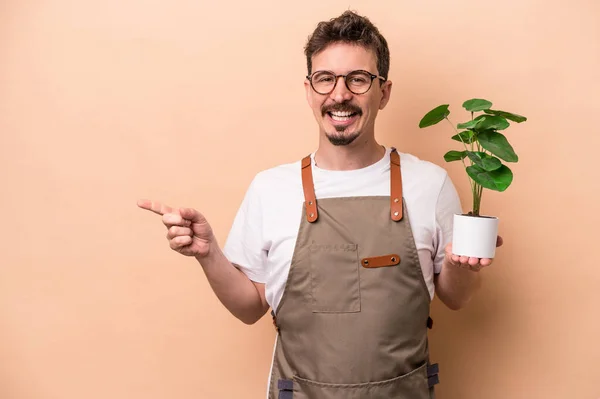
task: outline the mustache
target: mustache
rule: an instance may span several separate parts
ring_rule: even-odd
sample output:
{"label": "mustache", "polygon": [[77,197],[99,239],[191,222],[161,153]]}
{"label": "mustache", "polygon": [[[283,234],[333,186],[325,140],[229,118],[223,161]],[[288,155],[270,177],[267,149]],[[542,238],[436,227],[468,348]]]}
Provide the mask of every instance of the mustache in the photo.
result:
{"label": "mustache", "polygon": [[324,105],[321,108],[322,116],[329,112],[345,112],[356,113],[362,116],[362,110],[357,106],[353,104],[349,103],[334,103],[336,104]]}

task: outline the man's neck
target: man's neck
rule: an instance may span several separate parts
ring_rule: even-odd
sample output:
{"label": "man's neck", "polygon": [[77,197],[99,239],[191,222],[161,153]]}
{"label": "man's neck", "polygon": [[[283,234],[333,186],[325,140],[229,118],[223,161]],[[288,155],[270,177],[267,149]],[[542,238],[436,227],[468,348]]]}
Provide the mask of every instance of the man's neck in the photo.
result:
{"label": "man's neck", "polygon": [[353,170],[363,168],[373,164],[380,160],[385,155],[385,148],[379,144],[373,139],[363,143],[355,143],[345,146],[335,146],[325,139],[325,142],[321,141],[318,149],[315,153],[315,161],[318,167],[322,169],[333,170]]}

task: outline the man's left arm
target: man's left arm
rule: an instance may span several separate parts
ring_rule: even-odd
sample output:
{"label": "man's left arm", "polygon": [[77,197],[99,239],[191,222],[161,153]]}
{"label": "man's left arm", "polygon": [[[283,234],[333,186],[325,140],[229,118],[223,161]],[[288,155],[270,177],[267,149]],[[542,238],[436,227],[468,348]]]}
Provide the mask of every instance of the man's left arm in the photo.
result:
{"label": "man's left arm", "polygon": [[[492,264],[492,259],[484,259],[460,257],[452,253],[452,235],[454,215],[462,213],[462,208],[458,194],[449,176],[446,174],[437,197],[435,207],[435,241],[434,246],[436,250],[434,257],[434,281],[436,294],[441,301],[451,309],[458,310],[466,305],[481,285],[481,268],[487,267]],[[498,237],[497,246],[502,245],[502,239]]]}

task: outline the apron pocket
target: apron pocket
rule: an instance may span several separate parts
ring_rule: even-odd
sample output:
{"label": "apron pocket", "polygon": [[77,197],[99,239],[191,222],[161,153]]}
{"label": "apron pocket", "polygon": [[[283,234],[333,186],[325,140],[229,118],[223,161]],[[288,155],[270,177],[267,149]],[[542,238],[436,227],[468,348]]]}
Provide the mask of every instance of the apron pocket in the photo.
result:
{"label": "apron pocket", "polygon": [[312,312],[326,312],[333,313],[356,312],[360,311],[359,266],[357,244],[317,244],[313,243],[310,247],[310,263],[312,306]]}
{"label": "apron pocket", "polygon": [[298,377],[294,377],[293,399],[366,399],[430,399],[430,391],[427,376],[427,363],[410,372],[392,379],[370,383],[352,384],[337,384],[321,383],[305,379]]}

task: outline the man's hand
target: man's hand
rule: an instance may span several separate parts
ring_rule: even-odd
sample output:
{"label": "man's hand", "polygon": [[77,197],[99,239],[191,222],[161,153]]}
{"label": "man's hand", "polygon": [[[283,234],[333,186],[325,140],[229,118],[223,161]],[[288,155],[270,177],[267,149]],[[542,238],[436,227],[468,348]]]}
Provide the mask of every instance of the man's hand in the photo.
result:
{"label": "man's hand", "polygon": [[[478,258],[462,256],[457,255],[452,253],[452,243],[449,243],[445,249],[446,260],[448,264],[455,267],[459,267],[471,270],[477,272],[481,270],[482,268],[490,266],[493,262],[493,259],[485,258]],[[496,247],[499,247],[503,245],[503,240],[501,236],[498,236],[497,239]]]}
{"label": "man's hand", "polygon": [[157,202],[146,200],[139,200],[137,204],[140,208],[151,211],[162,216],[162,220],[167,229],[167,238],[172,249],[186,256],[194,256],[199,259],[206,257],[208,255],[211,245],[215,240],[212,228],[211,227],[204,216],[194,209],[188,208],[175,209]]}

